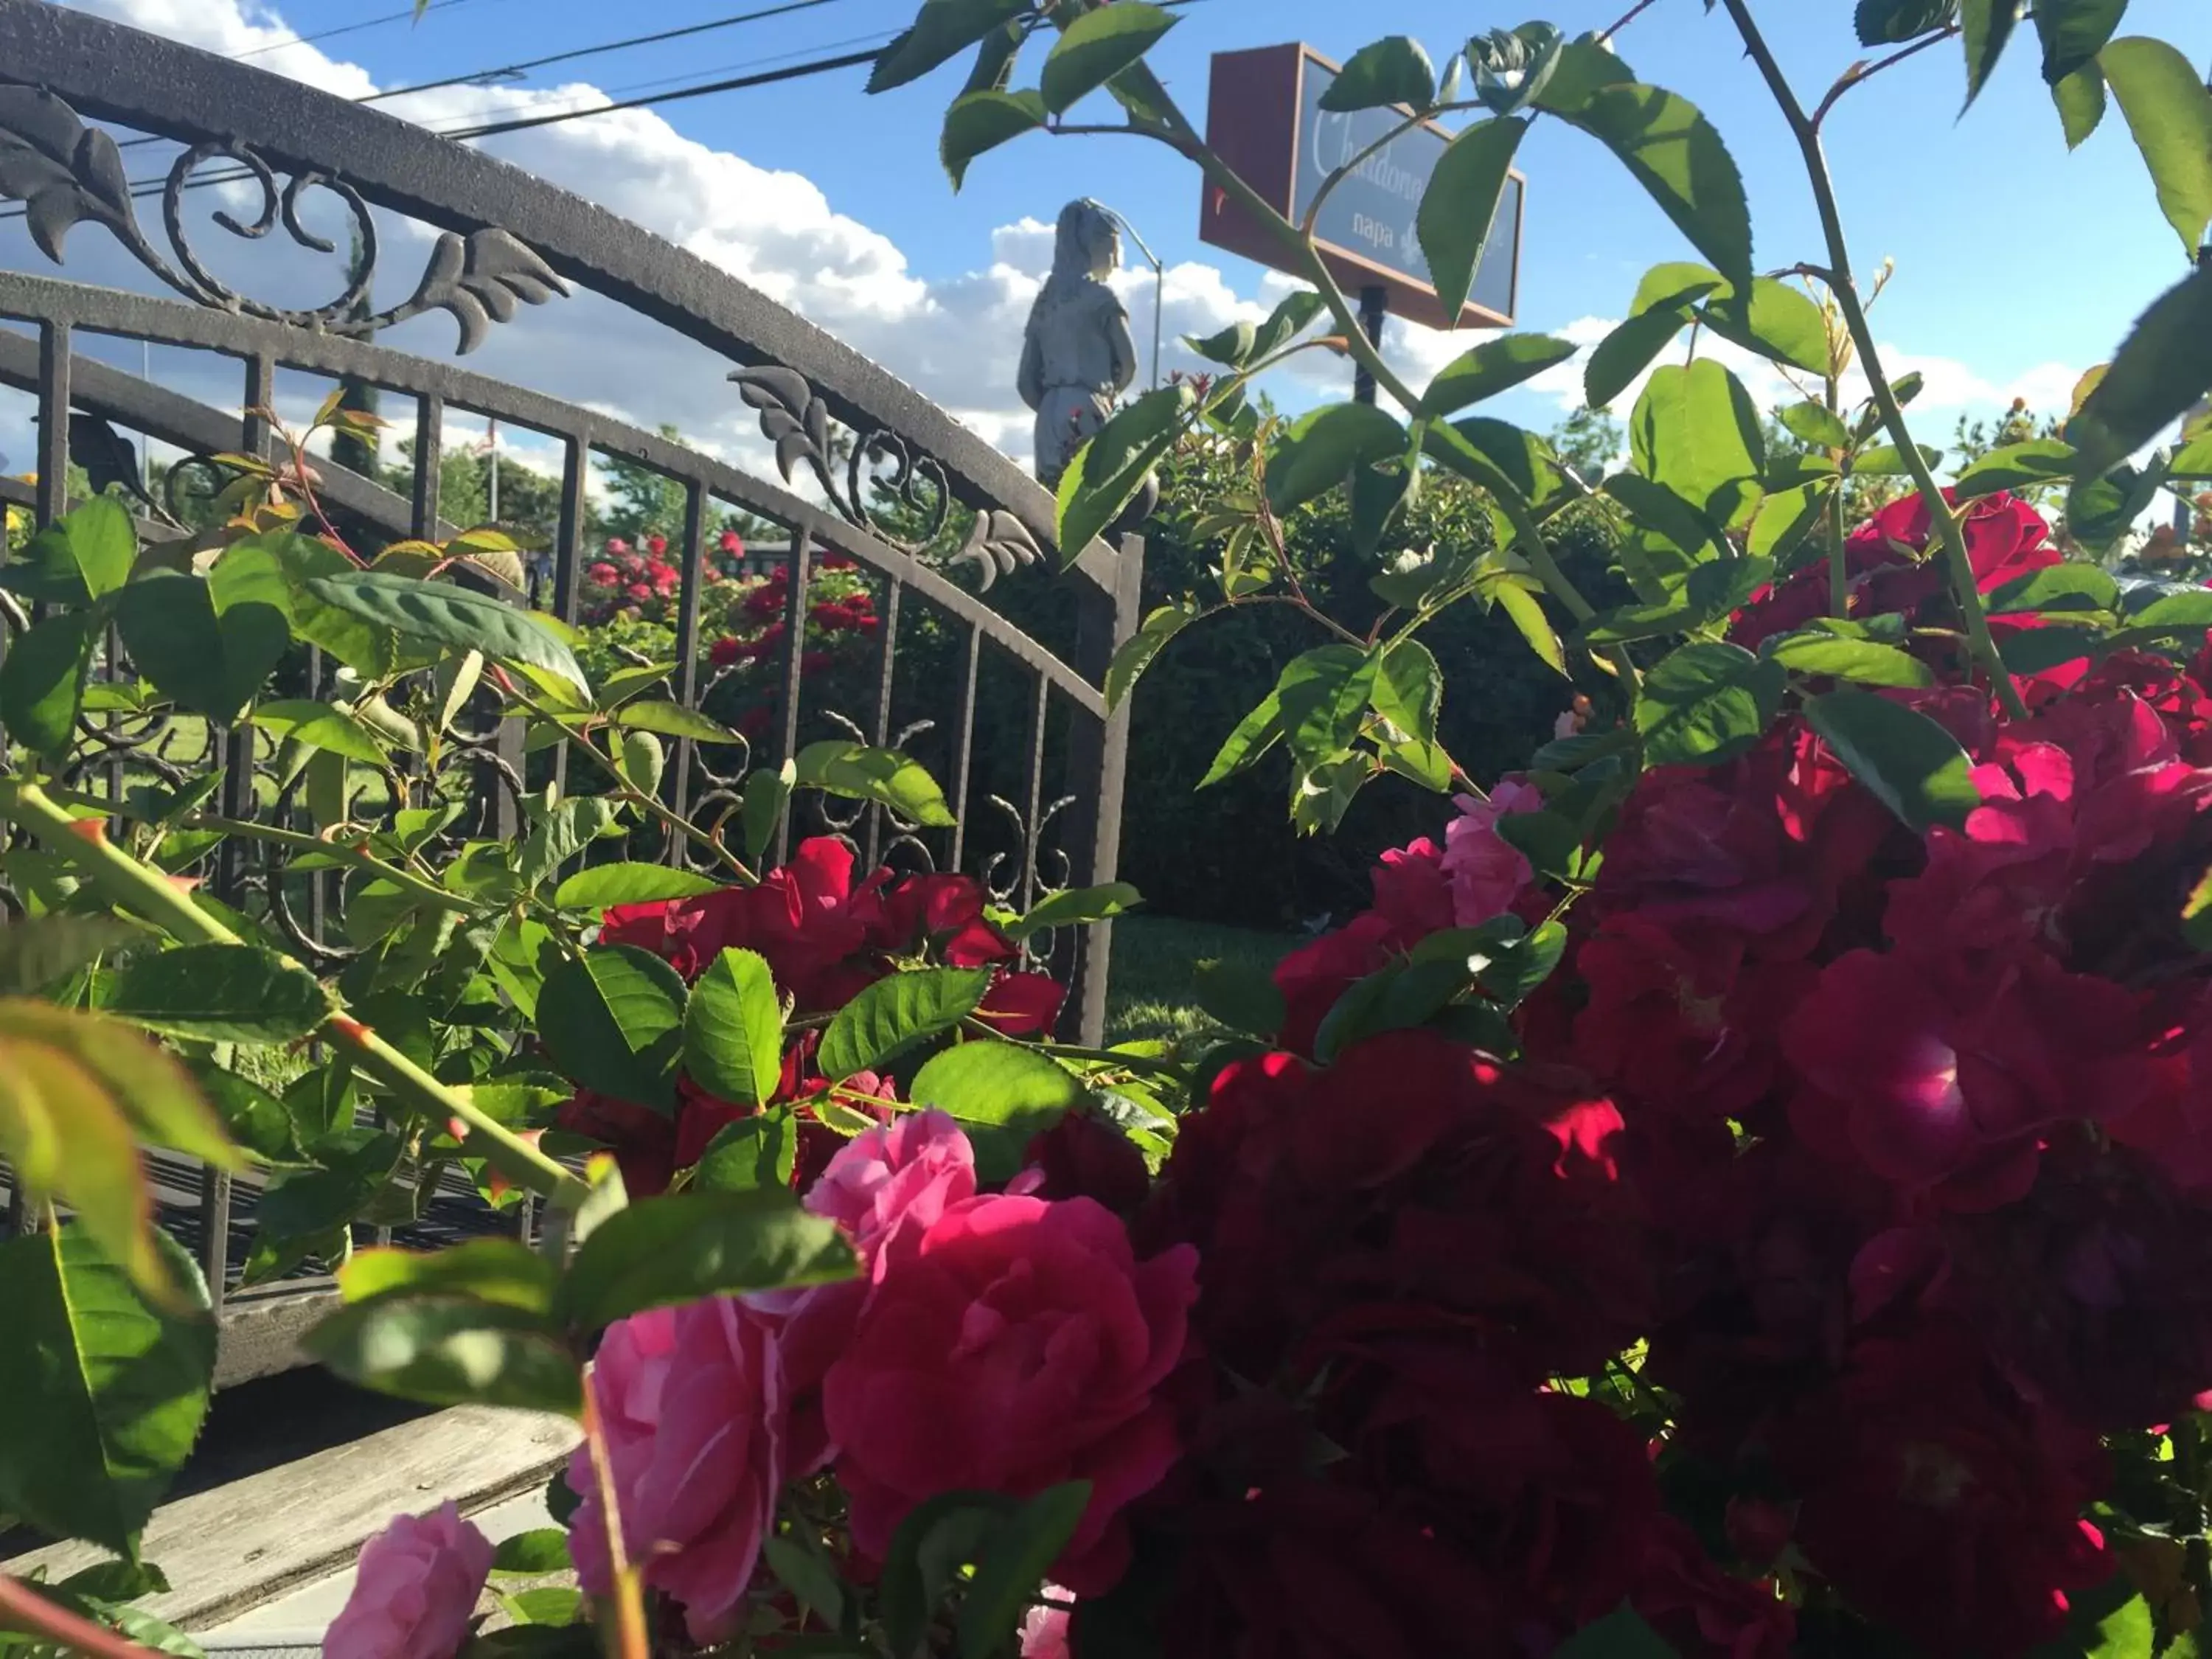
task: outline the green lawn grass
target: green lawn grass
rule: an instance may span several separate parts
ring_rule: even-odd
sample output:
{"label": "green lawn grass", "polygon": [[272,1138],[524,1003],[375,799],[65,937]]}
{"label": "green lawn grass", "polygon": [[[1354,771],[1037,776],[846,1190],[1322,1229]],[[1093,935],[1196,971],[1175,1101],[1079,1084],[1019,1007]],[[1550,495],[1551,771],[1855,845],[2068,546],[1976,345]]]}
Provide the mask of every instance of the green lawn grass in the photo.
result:
{"label": "green lawn grass", "polygon": [[1114,923],[1107,1016],[1107,1041],[1176,1040],[1215,1025],[1198,1007],[1193,992],[1196,968],[1201,961],[1233,961],[1269,970],[1303,941],[1297,936],[1139,915],[1120,917]]}

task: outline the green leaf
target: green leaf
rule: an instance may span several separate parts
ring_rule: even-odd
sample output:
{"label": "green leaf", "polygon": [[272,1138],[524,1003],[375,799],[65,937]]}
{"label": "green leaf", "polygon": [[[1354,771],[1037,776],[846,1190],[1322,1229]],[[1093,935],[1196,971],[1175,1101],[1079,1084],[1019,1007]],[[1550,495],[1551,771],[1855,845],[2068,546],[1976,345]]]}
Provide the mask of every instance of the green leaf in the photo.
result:
{"label": "green leaf", "polygon": [[1206,338],[1185,336],[1185,342],[1195,353],[1213,362],[1240,368],[1270,357],[1310,325],[1326,308],[1321,295],[1311,290],[1299,290],[1285,297],[1262,324],[1237,323]]}
{"label": "green leaf", "polygon": [[1143,902],[1136,887],[1123,881],[1086,888],[1066,890],[1046,896],[1018,922],[1004,929],[1017,942],[1044,929],[1085,925],[1125,913]]}
{"label": "green leaf", "polygon": [[1281,740],[1284,734],[1283,713],[1279,694],[1273,691],[1249,713],[1229,734],[1197,787],[1202,789],[1218,782],[1255,763]]}
{"label": "green leaf", "polygon": [[1048,115],[1042,94],[1031,88],[1016,92],[987,89],[963,94],[947,111],[939,143],[940,160],[957,192],[962,187],[968,167],[977,156],[1043,125]]}
{"label": "green leaf", "polygon": [[757,768],[747,775],[744,787],[739,818],[744,848],[748,860],[757,864],[764,858],[787,807],[798,775],[794,761],[787,760],[778,769]]}
{"label": "green leaf", "polygon": [[1408,37],[1396,34],[1372,42],[1356,52],[1320,97],[1320,108],[1332,112],[1348,112],[1398,105],[1420,110],[1428,107],[1436,97],[1437,83],[1432,61],[1419,44]]}
{"label": "green leaf", "polygon": [[1777,416],[1788,431],[1812,447],[1825,449],[1846,449],[1851,445],[1851,433],[1838,416],[1819,403],[1807,401],[1784,407]]}
{"label": "green leaf", "polygon": [[256,1157],[274,1163],[297,1163],[303,1156],[292,1115],[281,1100],[249,1079],[210,1063],[196,1067],[194,1077],[232,1139]]}
{"label": "green leaf", "polygon": [[1967,71],[1966,105],[1970,106],[1983,88],[2008,42],[2019,18],[2020,0],[1960,0],[1962,33]]}
{"label": "green leaf", "polygon": [[217,1337],[204,1283],[189,1255],[164,1233],[154,1235],[167,1276],[186,1291],[178,1311],[163,1312],[143,1301],[124,1269],[81,1224],[70,1224],[0,1243],[0,1328],[8,1333],[0,1425],[0,1510],[21,1518],[55,1539],[82,1538],[125,1556],[135,1555],[137,1535],[192,1448],[208,1407]]}
{"label": "green leaf", "polygon": [[1084,97],[1139,61],[1178,20],[1159,7],[1139,0],[1117,0],[1115,4],[1097,8],[1079,15],[1068,24],[1048,55],[1041,74],[1040,88],[1045,109],[1055,115],[1062,113]]}
{"label": "green leaf", "polygon": [[52,914],[0,923],[0,996],[27,996],[48,990],[59,981],[112,952],[154,943],[154,937],[137,927],[111,917]]}
{"label": "green leaf", "polygon": [[1172,638],[1200,617],[1199,607],[1187,597],[1159,607],[1149,613],[1138,630],[1115,653],[1104,679],[1104,696],[1109,711],[1117,708],[1152,661]]}
{"label": "green leaf", "polygon": [[1960,473],[1954,487],[1960,499],[1971,499],[2002,491],[2020,489],[2071,477],[2075,470],[2078,454],[2072,445],[2059,439],[2040,439],[2001,447],[1987,453]]}
{"label": "green leaf", "polygon": [[488,1237],[429,1252],[381,1246],[357,1251],[337,1272],[338,1285],[348,1304],[397,1296],[460,1297],[543,1314],[550,1311],[559,1273],[548,1260],[515,1240]]}
{"label": "green leaf", "polygon": [[538,1035],[555,1068],[581,1087],[672,1115],[676,1109],[675,1082],[683,1041],[686,991],[674,968],[643,950],[623,945],[587,950],[580,960],[564,961],[546,975],[538,998]]}
{"label": "green leaf", "polygon": [[823,1076],[836,1083],[860,1071],[874,1071],[914,1046],[951,1030],[981,1003],[993,980],[991,969],[943,968],[893,974],[866,988],[839,1011],[823,1033],[816,1060]]}
{"label": "green leaf", "polygon": [[1379,669],[1380,654],[1348,645],[1330,645],[1310,650],[1285,667],[1276,687],[1285,734],[1295,757],[1309,766],[1348,748],[1358,734]]}
{"label": "green leaf", "polygon": [[1549,77],[1534,98],[1535,107],[1557,114],[1565,114],[1585,105],[1600,89],[1633,82],[1635,77],[1626,65],[1595,33],[1586,33],[1562,46]]}
{"label": "green leaf", "polygon": [[1785,682],[1784,668],[1729,643],[1698,642],[1681,647],[1647,672],[1634,712],[1636,727],[1644,737],[1649,763],[1716,763],[1750,747],[1776,717]]}
{"label": "green leaf", "polygon": [[2043,73],[2045,82],[2054,88],[2095,62],[2098,55],[2112,36],[2126,10],[2130,0],[2038,0],[2033,14],[2043,48]]}
{"label": "green leaf", "polygon": [[1323,406],[1298,419],[1279,441],[1267,462],[1267,489],[1269,506],[1279,515],[1349,482],[1355,471],[1401,455],[1407,448],[1407,432],[1398,421],[1375,405],[1353,403]]}
{"label": "green leaf", "polygon": [[543,1315],[504,1304],[453,1297],[396,1295],[341,1308],[299,1339],[301,1350],[344,1380],[383,1393],[435,1406],[493,1405],[575,1416],[582,1407],[581,1376],[558,1330]]}
{"label": "green leaf", "polygon": [[167,1593],[173,1587],[157,1564],[119,1559],[100,1562],[68,1576],[52,1588],[60,1591],[104,1602],[124,1602],[146,1595]]}
{"label": "green leaf", "polygon": [[976,1492],[941,1492],[915,1506],[900,1523],[887,1553],[878,1587],[878,1610],[890,1652],[904,1655],[921,1654],[935,1608],[963,1568],[976,1559],[1001,1518],[1015,1508],[1014,1500],[999,1494]]}
{"label": "green leaf", "polygon": [[548,1577],[573,1571],[573,1563],[568,1549],[568,1532],[560,1527],[534,1528],[500,1541],[495,1551],[491,1570],[494,1574],[522,1577]]}
{"label": "green leaf", "polygon": [[737,734],[705,715],[672,702],[654,700],[632,702],[617,710],[613,718],[616,725],[623,728],[652,732],[709,744],[731,744],[744,741]]}
{"label": "green leaf", "polygon": [[2112,576],[2097,566],[2079,562],[2066,562],[2047,567],[2007,582],[1989,595],[1987,605],[1991,614],[2014,614],[2069,611],[2118,611],[2120,603],[2119,589]]}
{"label": "green leaf", "polygon": [[[1855,475],[1867,477],[1907,477],[1911,470],[1901,452],[1894,445],[1881,445],[1862,451],[1855,459],[1853,469]],[[1941,465],[1944,457],[1943,450],[1925,445],[1916,445],[1921,461],[1932,469]]]}
{"label": "green leaf", "polygon": [[648,731],[631,731],[623,733],[616,759],[622,777],[642,795],[657,798],[666,763],[665,751],[659,738]]}
{"label": "green leaf", "polygon": [[92,611],[71,611],[49,617],[8,643],[5,657],[0,659],[0,726],[34,754],[55,757],[66,751],[73,737],[82,702],[97,619]]}
{"label": "green leaf", "polygon": [[1767,642],[1763,652],[1770,659],[1799,673],[1834,678],[1873,685],[1910,688],[1933,686],[1935,675],[1924,662],[1896,647],[1871,641],[1841,637],[1821,631],[1784,635]]}
{"label": "green leaf", "polygon": [[1700,309],[1705,325],[1724,339],[1774,362],[1797,368],[1811,374],[1825,374],[1829,366],[1827,325],[1820,307],[1802,291],[1784,282],[1761,276],[1752,283],[1747,321],[1739,320],[1729,294],[1717,294]]}
{"label": "green leaf", "polygon": [[1090,1503],[1093,1486],[1085,1480],[1054,1486],[1025,1501],[993,1530],[963,1599],[956,1632],[958,1659],[991,1659],[1009,1646],[1048,1569],[1071,1540]]}
{"label": "green leaf", "polygon": [[1463,53],[1473,73],[1477,100],[1498,115],[1511,115],[1540,98],[1562,56],[1562,33],[1554,24],[1530,21],[1510,30],[1497,29],[1468,39]]}
{"label": "green leaf", "polygon": [[253,710],[253,720],[279,738],[290,739],[380,769],[390,763],[383,744],[356,714],[327,704],[307,700],[276,700],[261,703]]}
{"label": "green leaf", "polygon": [[645,1310],[707,1298],[827,1283],[852,1277],[856,1263],[836,1223],[806,1212],[788,1190],[762,1189],[736,1193],[695,1190],[633,1204],[605,1220],[577,1251],[561,1285],[558,1306],[564,1327],[592,1332]]}
{"label": "green leaf", "polygon": [[1057,486],[1055,532],[1062,569],[1069,568],[1085,550],[1121,515],[1175,441],[1195,399],[1189,386],[1178,384],[1149,392],[1115,413],[1078,452]]}
{"label": "green leaf", "polygon": [[1584,370],[1585,398],[1590,407],[1602,409],[1611,404],[1668,347],[1691,319],[1687,306],[1674,307],[1657,307],[1631,318],[1613,330],[1594,349]]}
{"label": "green leaf", "polygon": [[762,1552],[773,1575],[798,1601],[832,1630],[842,1626],[846,1595],[836,1570],[817,1543],[799,1541],[805,1535],[801,1531],[788,1538],[771,1534],[762,1539]]}
{"label": "green leaf", "polygon": [[1939,724],[1916,710],[1875,693],[1844,690],[1806,702],[1807,720],[1856,780],[1865,786],[1911,829],[1923,832],[1937,823],[1960,829],[1979,801],[1969,760],[1956,739]]}
{"label": "green leaf", "polygon": [[1632,1607],[1625,1605],[1568,1636],[1553,1651],[1553,1659],[1678,1659],[1675,1650]]}
{"label": "green leaf", "polygon": [[1709,358],[1684,366],[1665,366],[1653,373],[1631,417],[1630,434],[1636,469],[1723,523],[1732,487],[1760,476],[1765,448],[1758,409],[1735,375]]}
{"label": "green leaf", "polygon": [[691,1078],[716,1097],[738,1105],[760,1106],[773,1097],[782,1072],[783,1012],[768,963],[754,951],[725,948],[695,983],[684,1014],[684,1062]]}
{"label": "green leaf", "polygon": [[601,911],[620,906],[699,896],[718,890],[720,884],[713,878],[694,872],[659,865],[629,862],[595,866],[577,872],[564,879],[555,890],[552,901],[557,908]]}
{"label": "green leaf", "polygon": [[1199,1006],[1208,1016],[1231,1030],[1272,1040],[1287,1021],[1287,1005],[1270,971],[1251,963],[1231,961],[1201,961],[1194,977],[1194,993]]}
{"label": "green leaf", "polygon": [[312,1240],[343,1226],[362,1212],[386,1184],[397,1167],[403,1148],[397,1135],[364,1127],[347,1126],[319,1138],[309,1149],[319,1167],[281,1172],[270,1182],[255,1213],[262,1237],[274,1241]]}
{"label": "green leaf", "polygon": [[1691,103],[1657,87],[1632,83],[1599,89],[1575,109],[1559,112],[1564,118],[1604,142],[1698,250],[1741,293],[1751,287],[1753,242],[1750,218],[1740,174],[1717,131]]}
{"label": "green leaf", "polygon": [[1537,334],[1508,334],[1474,347],[1437,373],[1422,395],[1418,413],[1425,419],[1443,416],[1504,392],[1571,358],[1579,348],[1570,341]]}
{"label": "green leaf", "polygon": [[1958,21],[1958,0],[1859,0],[1855,19],[1858,41],[1867,46],[1900,43]]}
{"label": "green leaf", "polygon": [[87,596],[95,599],[125,586],[136,560],[138,541],[129,514],[117,501],[97,496],[81,504],[58,519],[52,527],[60,532],[70,561],[78,574]]}
{"label": "green leaf", "polygon": [[2104,471],[2156,438],[2188,412],[2212,384],[2212,268],[2202,268],[2160,298],[2139,320],[2103,377],[2068,427],[2068,436],[2081,449],[2080,469],[2084,477]]}
{"label": "green leaf", "polygon": [[789,1114],[778,1111],[738,1119],[717,1133],[702,1154],[691,1178],[694,1188],[735,1193],[761,1188],[788,1189],[793,1178],[797,1151],[797,1132]]}
{"label": "green leaf", "polygon": [[2051,87],[2051,96],[2061,118],[2063,133],[2069,150],[2076,149],[2100,126],[2107,108],[2106,81],[2100,65],[2093,61]]}
{"label": "green leaf", "polygon": [[618,823],[621,810],[614,802],[600,796],[573,796],[538,815],[515,859],[513,874],[525,892],[534,890],[543,881]]}
{"label": "green leaf", "polygon": [[1503,115],[1473,125],[1455,136],[1436,163],[1416,212],[1415,230],[1444,315],[1457,323],[1495,225],[1509,173],[1529,118]]}
{"label": "green leaf", "polygon": [[1513,581],[1500,582],[1492,593],[1494,599],[1540,660],[1563,677],[1569,673],[1557,633],[1534,593]]}
{"label": "green leaf", "polygon": [[2130,37],[2112,41],[2099,55],[2099,64],[2150,171],[2162,210],[2193,258],[2212,220],[2212,95],[2197,68],[2169,42],[2145,37]]}
{"label": "green leaf", "polygon": [[913,1105],[937,1107],[963,1123],[1007,1132],[1018,1164],[1020,1146],[1082,1103],[1085,1093],[1080,1080],[1045,1055],[1007,1042],[988,1040],[963,1042],[936,1055],[919,1070],[908,1092]]}
{"label": "green leaf", "polygon": [[260,690],[289,645],[289,627],[281,609],[257,600],[242,600],[219,610],[209,581],[165,574],[130,583],[116,598],[116,620],[133,664],[163,695],[191,711],[224,723],[234,719]]}
{"label": "green leaf", "polygon": [[121,966],[103,1010],[118,1018],[167,1034],[211,1041],[282,1044],[311,1035],[331,1012],[331,999],[313,975],[289,958],[255,945],[210,944],[180,946],[137,956]]}
{"label": "green leaf", "polygon": [[1443,687],[1442,671],[1431,650],[1416,638],[1401,636],[1390,645],[1382,657],[1370,694],[1373,708],[1407,738],[1424,744],[1435,742]]}
{"label": "green leaf", "polygon": [[925,828],[952,827],[956,820],[939,785],[922,765],[898,750],[874,748],[837,738],[809,744],[795,757],[794,783],[799,787],[816,787],[842,797],[880,804],[899,819]]}
{"label": "green leaf", "polygon": [[304,586],[313,597],[350,614],[391,629],[402,638],[459,652],[476,651],[494,660],[540,669],[587,698],[589,686],[568,643],[533,614],[446,581],[422,581],[372,571],[308,578]]}
{"label": "green leaf", "polygon": [[872,95],[914,81],[981,40],[994,30],[1026,9],[1030,0],[926,0],[914,23],[878,54],[865,88]]}

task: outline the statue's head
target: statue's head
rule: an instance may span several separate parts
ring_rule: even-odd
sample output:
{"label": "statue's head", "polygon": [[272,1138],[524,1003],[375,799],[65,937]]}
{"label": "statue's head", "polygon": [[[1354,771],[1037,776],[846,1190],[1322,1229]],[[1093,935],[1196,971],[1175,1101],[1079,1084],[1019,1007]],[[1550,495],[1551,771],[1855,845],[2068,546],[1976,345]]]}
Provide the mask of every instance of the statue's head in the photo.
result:
{"label": "statue's head", "polygon": [[1060,278],[1103,278],[1116,270],[1120,261],[1119,231],[1111,216],[1097,203],[1086,198],[1069,203],[1061,212],[1058,222],[1053,275]]}

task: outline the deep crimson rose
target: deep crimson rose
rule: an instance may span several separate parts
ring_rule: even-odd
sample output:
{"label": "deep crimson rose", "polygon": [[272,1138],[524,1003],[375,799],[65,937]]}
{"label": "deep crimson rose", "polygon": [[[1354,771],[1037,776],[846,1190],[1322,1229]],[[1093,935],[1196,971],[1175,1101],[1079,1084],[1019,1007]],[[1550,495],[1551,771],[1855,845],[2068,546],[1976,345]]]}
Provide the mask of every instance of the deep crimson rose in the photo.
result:
{"label": "deep crimson rose", "polygon": [[1857,1344],[1843,1376],[1779,1426],[1772,1442],[1777,1462],[1801,1498],[1796,1540],[1814,1571],[1829,1580],[1853,1607],[1926,1652],[2016,1656],[2057,1635],[2066,1621],[2069,1595],[2104,1583],[2114,1568],[2098,1532],[2080,1517],[2106,1484],[2105,1456],[2094,1433],[2019,1396],[1954,1326]]}
{"label": "deep crimson rose", "polygon": [[1085,1196],[1124,1216],[1133,1214],[1146,1202],[1151,1190],[1151,1177],[1141,1152],[1116,1128],[1079,1110],[1066,1113],[1051,1128],[1030,1139],[1023,1159],[1036,1184],[1030,1190],[1050,1200]]}
{"label": "deep crimson rose", "polygon": [[2044,1158],[2035,1187],[2022,1202],[1985,1213],[1948,1218],[1941,1226],[1942,1276],[1929,1300],[1936,1307],[1958,1313],[1984,1335],[1994,1356],[2027,1392],[2093,1427],[2116,1432],[2178,1419],[2212,1389],[2212,1204],[2179,1194],[2149,1161],[2124,1150],[2098,1152],[2085,1139],[2069,1138]]}
{"label": "deep crimson rose", "polygon": [[1911,1192],[1935,1189],[1944,1203],[1968,1208],[2018,1199],[2033,1180],[2039,1132],[2067,1120],[2119,1115],[2148,1095],[2155,1079],[2138,1051],[2142,1012],[2140,999],[2109,981],[2063,973],[2039,953],[2025,953],[1996,970],[1956,971],[1911,957],[1857,950],[1832,962],[1785,1028],[1784,1049],[1804,1081],[1791,1104],[1792,1124],[1810,1146],[1834,1158],[1855,1162]]}
{"label": "deep crimson rose", "polygon": [[598,562],[589,567],[586,572],[587,580],[598,586],[614,586],[619,580],[619,574],[612,564],[604,562]]}
{"label": "deep crimson rose", "polygon": [[1051,1577],[1079,1595],[1103,1595],[1126,1571],[1131,1548],[1121,1511],[1162,1480],[1179,1453],[1172,1407],[1158,1393],[1183,1353],[1197,1263],[1194,1251],[1176,1248],[1139,1262],[1122,1223],[1091,1200],[981,1195],[951,1206],[881,1276],[823,1385],[825,1414],[856,1548],[881,1560],[900,1522],[919,1504],[942,1492],[974,1489],[1025,1497],[1075,1479],[1092,1482],[1091,1501]]}
{"label": "deep crimson rose", "polygon": [[1691,1528],[1672,1516],[1657,1516],[1644,1540],[1643,1559],[1628,1601],[1679,1654],[1725,1656],[1727,1659],[1787,1659],[1795,1644],[1795,1615],[1771,1580],[1745,1580],[1722,1571],[1705,1553]]}
{"label": "deep crimson rose", "polygon": [[581,1089],[557,1109],[555,1121],[558,1128],[592,1139],[612,1149],[627,1191],[633,1197],[656,1195],[666,1190],[678,1165],[676,1158],[677,1123],[670,1115]]}
{"label": "deep crimson rose", "polygon": [[1279,1040],[1285,1048],[1302,1053],[1310,1052],[1322,1022],[1352,983],[1387,966],[1392,957],[1418,940],[1405,937],[1380,910],[1362,913],[1345,927],[1325,934],[1286,956],[1273,972],[1273,981],[1285,1000],[1286,1016]]}
{"label": "deep crimson rose", "polygon": [[1450,1330],[1534,1378],[1590,1370],[1641,1333],[1650,1303],[1637,1207],[1616,1176],[1620,1114],[1569,1073],[1505,1066],[1430,1030],[1388,1033],[1353,1047],[1324,1071],[1281,1054],[1236,1063],[1220,1073],[1206,1109],[1185,1118],[1146,1234],[1197,1243],[1205,1266],[1200,1327],[1224,1364],[1253,1381],[1311,1370],[1380,1331]]}
{"label": "deep crimson rose", "polygon": [[1572,966],[1586,984],[1588,1001],[1574,1019],[1572,1054],[1628,1103],[1709,1121],[1762,1118],[1778,1074],[1781,1025],[1817,979],[1808,964],[1790,961],[1745,964],[1743,936],[1729,929],[1692,924],[1670,930],[1630,909],[1613,917],[1579,945]]}
{"label": "deep crimson rose", "polygon": [[1402,848],[1386,850],[1371,872],[1372,912],[1386,921],[1393,937],[1402,948],[1432,933],[1456,926],[1451,881],[1440,850],[1432,841],[1421,837]]}
{"label": "deep crimson rose", "polygon": [[710,661],[718,667],[728,667],[742,659],[744,650],[744,642],[734,636],[724,635],[714,641],[709,651]]}
{"label": "deep crimson rose", "polygon": [[735,530],[723,530],[719,537],[718,546],[723,553],[735,556],[742,556],[744,551],[744,545],[739,534]]}
{"label": "deep crimson rose", "polygon": [[657,558],[665,554],[669,545],[666,538],[657,533],[647,536],[645,541],[646,550]]}

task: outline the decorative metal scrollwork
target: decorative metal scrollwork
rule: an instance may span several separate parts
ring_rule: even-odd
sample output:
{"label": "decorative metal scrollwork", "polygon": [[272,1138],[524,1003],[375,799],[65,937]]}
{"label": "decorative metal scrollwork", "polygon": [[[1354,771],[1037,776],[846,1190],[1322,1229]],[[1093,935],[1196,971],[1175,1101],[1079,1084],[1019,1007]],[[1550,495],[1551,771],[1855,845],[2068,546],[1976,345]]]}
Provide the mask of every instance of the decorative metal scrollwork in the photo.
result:
{"label": "decorative metal scrollwork", "polygon": [[[778,467],[787,484],[802,465],[811,471],[834,509],[848,522],[908,555],[919,555],[938,539],[949,522],[954,500],[942,465],[888,429],[872,428],[854,437],[842,469],[826,403],[799,372],[783,366],[763,366],[735,370],[729,376],[746,404],[759,413],[762,433],[775,446]],[[1019,566],[1036,563],[1042,556],[1033,536],[1014,514],[997,508],[978,511],[963,544],[949,556],[949,562],[973,564],[983,591]],[[893,507],[919,517],[894,522],[889,514]]]}
{"label": "decorative metal scrollwork", "polygon": [[[459,325],[458,353],[465,355],[483,343],[491,323],[510,320],[519,304],[538,304],[568,293],[568,287],[536,252],[500,227],[441,234],[413,295],[396,307],[370,314],[364,305],[375,276],[378,244],[374,217],[357,190],[336,174],[309,167],[294,172],[280,189],[276,169],[256,150],[230,139],[210,139],[186,149],[173,164],[161,191],[168,256],[154,247],[139,222],[118,145],[105,130],[88,126],[68,104],[44,88],[0,85],[0,196],[23,201],[30,235],[48,258],[62,264],[66,233],[79,222],[103,223],[149,270],[176,291],[208,307],[335,334],[363,337],[434,309],[450,312]],[[245,240],[262,240],[280,222],[295,243],[320,253],[336,252],[337,243],[310,232],[299,216],[301,197],[317,187],[336,195],[346,210],[358,247],[343,292],[320,307],[302,310],[271,305],[240,294],[213,276],[185,234],[183,197],[198,167],[218,159],[240,166],[262,189],[261,210],[250,223],[219,210],[211,216],[223,230]]]}

